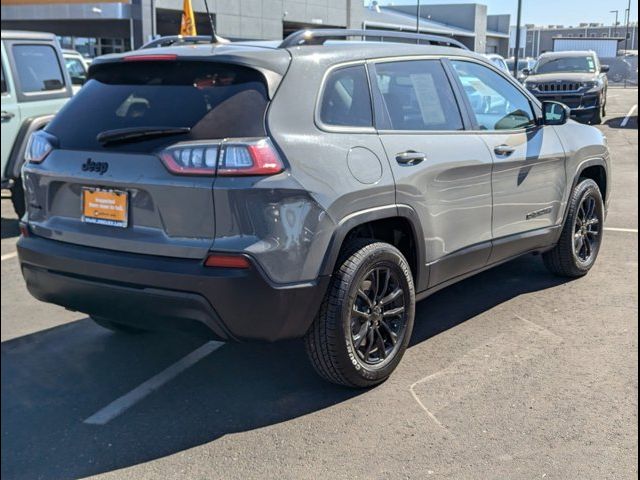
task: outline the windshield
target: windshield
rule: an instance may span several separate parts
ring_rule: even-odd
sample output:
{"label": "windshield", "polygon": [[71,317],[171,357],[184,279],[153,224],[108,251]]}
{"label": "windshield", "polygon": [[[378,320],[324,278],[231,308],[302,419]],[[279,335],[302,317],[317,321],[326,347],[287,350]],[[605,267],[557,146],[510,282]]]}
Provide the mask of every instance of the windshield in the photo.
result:
{"label": "windshield", "polygon": [[[530,68],[530,61],[526,60],[519,60],[518,63],[518,70],[522,70],[528,68]],[[506,60],[509,69],[512,70],[514,65],[514,60]]]}
{"label": "windshield", "polygon": [[151,129],[182,129],[171,137],[152,135],[135,143],[109,144],[110,150],[149,151],[169,142],[226,138],[264,136],[264,117],[268,102],[266,87],[260,73],[252,69],[223,63],[188,61],[148,61],[144,62],[120,62],[93,66],[89,80],[73,99],[66,105],[46,129],[58,138],[61,149],[98,150],[105,147],[96,139],[100,133],[117,129],[147,130]]}
{"label": "windshield", "polygon": [[586,73],[596,73],[596,64],[593,56],[576,56],[574,57],[559,57],[540,60],[535,68],[535,74],[559,73],[563,72]]}

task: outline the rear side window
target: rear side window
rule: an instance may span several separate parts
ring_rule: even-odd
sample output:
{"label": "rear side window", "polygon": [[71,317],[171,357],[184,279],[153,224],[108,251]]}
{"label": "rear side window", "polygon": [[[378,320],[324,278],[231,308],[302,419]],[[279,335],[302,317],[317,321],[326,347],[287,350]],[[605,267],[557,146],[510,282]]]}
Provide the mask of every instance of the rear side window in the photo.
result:
{"label": "rear side window", "polygon": [[97,135],[108,130],[142,127],[188,127],[191,133],[105,147],[111,150],[150,151],[162,145],[180,141],[218,139],[229,137],[256,137],[265,135],[264,117],[268,103],[267,89],[261,74],[253,69],[228,64],[192,61],[145,61],[141,62],[120,62],[93,66],[87,83],[66,105],[46,129],[58,138],[62,149],[103,149],[96,139]]}
{"label": "rear side window", "polygon": [[463,130],[463,125],[461,115],[450,84],[441,63],[437,60],[420,60],[383,63],[376,64],[375,71],[376,84],[383,98],[389,123],[394,130],[417,130],[421,131],[430,130]]}
{"label": "rear side window", "polygon": [[17,76],[21,91],[27,93],[45,92],[64,88],[64,78],[57,54],[54,48],[48,45],[14,45],[12,50],[17,72]]}
{"label": "rear side window", "polygon": [[320,119],[325,125],[357,127],[368,127],[373,126],[371,100],[366,71],[363,65],[359,65],[337,69],[331,72],[327,79],[324,87],[320,113]]}

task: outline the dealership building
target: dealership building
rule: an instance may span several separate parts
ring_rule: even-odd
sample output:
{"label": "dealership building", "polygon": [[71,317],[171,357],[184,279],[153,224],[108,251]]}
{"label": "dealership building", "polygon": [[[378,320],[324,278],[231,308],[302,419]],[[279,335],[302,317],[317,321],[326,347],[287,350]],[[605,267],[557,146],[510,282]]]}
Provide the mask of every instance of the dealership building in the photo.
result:
{"label": "dealership building", "polygon": [[[624,25],[605,25],[598,23],[582,23],[576,26],[552,25],[543,26],[529,25],[523,26],[521,32],[522,41],[519,56],[536,57],[545,52],[554,50],[554,42],[558,39],[606,39],[618,39],[619,50],[638,50],[638,27],[637,22],[632,22],[628,28]],[[515,44],[515,28],[512,28],[511,42],[509,48],[509,54],[513,55]]]}
{"label": "dealership building", "polygon": [[[233,40],[246,39],[280,39],[297,30],[304,28],[342,27],[407,31],[436,34],[453,37],[477,52],[508,54],[510,15],[489,15],[485,5],[472,3],[461,5],[422,5],[418,14],[415,0],[395,1],[393,6],[379,6],[375,0],[208,0],[211,19],[219,35]],[[83,0],[1,0],[2,29],[46,31],[54,33],[59,37],[63,47],[75,49],[88,56],[93,56],[124,51],[138,47],[156,36],[175,35],[179,32],[183,0],[103,0],[99,2],[90,2]],[[209,34],[211,30],[204,0],[192,0],[198,34]]]}

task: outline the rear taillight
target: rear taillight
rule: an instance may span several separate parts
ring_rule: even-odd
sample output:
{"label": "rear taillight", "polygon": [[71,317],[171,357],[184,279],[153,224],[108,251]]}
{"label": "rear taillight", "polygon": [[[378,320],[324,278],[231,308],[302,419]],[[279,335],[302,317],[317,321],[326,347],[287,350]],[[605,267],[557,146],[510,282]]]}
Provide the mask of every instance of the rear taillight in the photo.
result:
{"label": "rear taillight", "polygon": [[177,144],[162,151],[160,157],[167,168],[173,173],[179,175],[207,175],[234,176],[261,176],[277,174],[284,170],[284,166],[276,150],[268,139],[254,139],[250,140],[225,140],[218,143],[194,144]]}
{"label": "rear taillight", "polygon": [[160,153],[160,157],[170,172],[180,175],[214,175],[215,173],[219,149],[220,145],[205,145],[194,144],[190,145],[176,145],[165,150]]}
{"label": "rear taillight", "polygon": [[54,148],[55,137],[42,130],[40,130],[33,133],[29,138],[25,152],[25,161],[32,163],[41,163]]}

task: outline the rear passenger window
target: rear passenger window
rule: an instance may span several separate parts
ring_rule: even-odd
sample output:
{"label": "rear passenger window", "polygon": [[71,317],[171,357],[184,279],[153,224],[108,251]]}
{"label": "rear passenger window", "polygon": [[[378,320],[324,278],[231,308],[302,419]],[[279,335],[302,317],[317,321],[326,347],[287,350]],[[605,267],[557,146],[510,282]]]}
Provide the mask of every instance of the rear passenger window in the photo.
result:
{"label": "rear passenger window", "polygon": [[440,62],[436,60],[420,60],[383,63],[375,64],[377,86],[383,98],[389,123],[394,130],[463,130],[463,125],[461,115],[450,84]]}
{"label": "rear passenger window", "polygon": [[64,88],[64,83],[62,70],[56,52],[53,47],[46,45],[14,45],[13,52],[20,88],[25,93],[44,92],[54,90],[58,90]]}
{"label": "rear passenger window", "polygon": [[370,93],[365,69],[363,65],[341,68],[332,72],[325,83],[320,112],[320,120],[327,125],[357,127],[369,127],[373,125]]}

